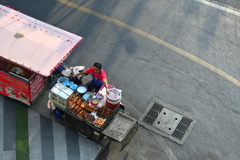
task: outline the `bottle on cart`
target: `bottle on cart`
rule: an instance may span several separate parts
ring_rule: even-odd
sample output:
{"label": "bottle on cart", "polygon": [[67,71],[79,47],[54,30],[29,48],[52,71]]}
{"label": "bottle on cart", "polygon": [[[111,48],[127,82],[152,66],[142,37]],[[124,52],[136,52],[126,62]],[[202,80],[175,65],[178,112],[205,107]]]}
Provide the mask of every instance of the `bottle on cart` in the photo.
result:
{"label": "bottle on cart", "polygon": [[106,101],[107,100],[103,99],[99,102],[98,106],[99,108],[105,106]]}

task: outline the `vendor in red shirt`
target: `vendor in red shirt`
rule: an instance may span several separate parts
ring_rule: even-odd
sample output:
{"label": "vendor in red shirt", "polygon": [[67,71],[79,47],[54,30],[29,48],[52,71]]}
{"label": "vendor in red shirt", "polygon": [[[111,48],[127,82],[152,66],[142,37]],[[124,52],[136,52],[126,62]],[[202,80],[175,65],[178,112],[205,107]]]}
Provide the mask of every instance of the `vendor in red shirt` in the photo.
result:
{"label": "vendor in red shirt", "polygon": [[96,92],[100,89],[103,84],[105,85],[107,94],[109,94],[108,83],[106,73],[102,68],[102,67],[101,63],[96,63],[98,62],[94,63],[93,67],[88,68],[88,69],[77,74],[72,75],[73,79],[74,78],[80,75],[87,74],[91,74],[92,76],[92,81],[89,82],[88,86],[88,90],[92,91],[94,88]]}

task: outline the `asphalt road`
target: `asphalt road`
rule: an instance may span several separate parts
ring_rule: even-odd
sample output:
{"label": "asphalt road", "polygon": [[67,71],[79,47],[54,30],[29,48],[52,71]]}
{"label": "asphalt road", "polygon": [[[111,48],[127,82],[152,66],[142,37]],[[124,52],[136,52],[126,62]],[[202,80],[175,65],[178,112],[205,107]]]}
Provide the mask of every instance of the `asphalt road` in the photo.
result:
{"label": "asphalt road", "polygon": [[217,3],[221,5],[229,6],[235,9],[239,10],[240,8],[240,1],[236,0],[207,0],[214,3]]}
{"label": "asphalt road", "polygon": [[[67,61],[69,65],[84,65],[88,67],[97,61],[102,63],[108,75],[109,83],[123,90],[123,97],[142,114],[153,97],[163,101],[191,114],[197,122],[193,130],[183,145],[179,145],[172,141],[152,133],[141,127],[133,140],[123,152],[119,153],[114,151],[114,143],[105,159],[176,159],[180,160],[215,159],[237,160],[240,156],[239,137],[240,108],[239,93],[240,81],[239,64],[240,16],[191,0],[165,0],[159,1],[155,0],[115,1],[89,1],[79,0],[65,1],[43,0],[39,1],[33,0],[2,0],[1,4],[8,5],[30,16],[84,37],[86,39],[74,51]],[[232,0],[230,4],[225,1],[227,5],[235,4]],[[129,110],[134,114],[134,110]]]}

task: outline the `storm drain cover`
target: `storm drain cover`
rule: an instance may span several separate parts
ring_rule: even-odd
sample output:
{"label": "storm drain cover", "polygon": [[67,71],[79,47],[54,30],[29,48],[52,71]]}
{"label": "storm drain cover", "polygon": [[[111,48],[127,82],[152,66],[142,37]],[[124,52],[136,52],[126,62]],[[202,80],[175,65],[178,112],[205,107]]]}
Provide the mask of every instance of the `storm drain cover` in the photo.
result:
{"label": "storm drain cover", "polygon": [[163,108],[161,112],[159,113],[157,118],[155,120],[152,126],[160,130],[161,130],[166,133],[171,135],[177,127],[179,123],[183,116],[181,116],[181,115],[166,108]]}
{"label": "storm drain cover", "polygon": [[151,130],[176,142],[180,144],[183,144],[192,129],[196,122],[196,121],[191,118],[190,114],[189,114],[161,101],[154,99],[153,99],[147,108],[143,115],[139,120],[138,123],[146,128]]}

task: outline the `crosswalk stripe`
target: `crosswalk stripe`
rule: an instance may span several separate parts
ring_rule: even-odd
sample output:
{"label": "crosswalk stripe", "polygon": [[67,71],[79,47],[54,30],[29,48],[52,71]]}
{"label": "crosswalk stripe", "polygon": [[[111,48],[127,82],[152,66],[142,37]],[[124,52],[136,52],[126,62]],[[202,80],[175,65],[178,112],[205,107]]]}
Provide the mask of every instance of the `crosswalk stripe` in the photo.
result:
{"label": "crosswalk stripe", "polygon": [[67,160],[68,158],[67,153],[66,136],[65,127],[55,122],[53,122],[53,130],[54,146],[55,160]]}
{"label": "crosswalk stripe", "polygon": [[10,150],[6,151],[3,151],[3,156],[1,160],[16,160],[16,150]]}
{"label": "crosswalk stripe", "polygon": [[29,154],[30,160],[42,160],[42,155],[41,140],[40,123],[40,117],[39,113],[38,113],[34,111],[29,109],[28,112],[28,120],[29,144]]}
{"label": "crosswalk stripe", "polygon": [[80,153],[80,159],[83,160],[94,160],[97,155],[98,154],[100,149],[101,149],[101,145],[97,145],[96,142],[92,141],[87,141],[85,140],[86,138],[79,134],[78,137],[79,141]]}
{"label": "crosswalk stripe", "polygon": [[[31,109],[29,109],[21,103],[16,103],[16,102],[0,95],[0,160],[18,160],[22,159],[27,160],[43,160],[47,159],[56,160],[92,160],[96,158],[99,151],[102,147],[101,145],[97,145],[97,143],[79,135],[74,131],[65,126],[62,125],[43,116],[37,112]],[[4,128],[4,122],[7,124],[7,121],[5,122],[4,113],[4,108],[10,109],[9,111],[7,109],[7,114],[11,114],[10,117],[14,116],[14,124],[16,124],[12,132],[14,131],[14,138],[16,136],[16,141],[13,142],[17,146],[13,148],[6,147],[9,148],[4,152],[4,139],[10,135],[3,136],[9,132],[5,133]],[[16,109],[16,112],[11,110],[11,109],[8,104]],[[8,106],[4,106],[5,104],[5,98],[7,99],[6,102]],[[15,118],[16,113],[16,120]],[[16,134],[15,133],[16,128]],[[45,149],[42,148],[45,147]]]}

